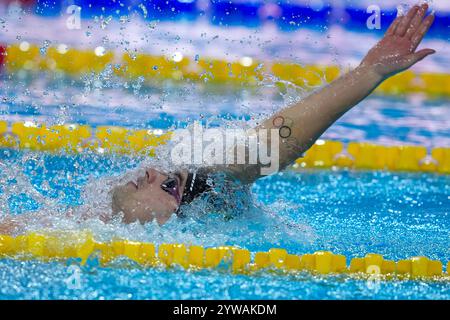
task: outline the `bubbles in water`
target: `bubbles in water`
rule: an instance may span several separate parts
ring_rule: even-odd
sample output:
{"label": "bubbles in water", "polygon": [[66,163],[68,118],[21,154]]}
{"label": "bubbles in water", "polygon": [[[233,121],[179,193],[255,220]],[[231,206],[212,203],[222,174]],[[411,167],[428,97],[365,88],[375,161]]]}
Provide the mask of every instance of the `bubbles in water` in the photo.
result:
{"label": "bubbles in water", "polygon": [[103,30],[105,30],[111,21],[112,20],[112,16],[109,16],[105,18],[102,17],[100,20],[100,28]]}
{"label": "bubbles in water", "polygon": [[397,16],[401,16],[406,15],[410,8],[410,5],[407,3],[402,3],[397,6]]}
{"label": "bubbles in water", "polygon": [[47,54],[47,51],[52,42],[50,40],[46,40],[42,43],[44,44],[40,47],[40,53],[43,57],[44,56]]}
{"label": "bubbles in water", "polygon": [[138,7],[141,9],[144,15],[144,19],[146,19],[148,14],[148,13],[147,9],[145,5],[141,3]]}

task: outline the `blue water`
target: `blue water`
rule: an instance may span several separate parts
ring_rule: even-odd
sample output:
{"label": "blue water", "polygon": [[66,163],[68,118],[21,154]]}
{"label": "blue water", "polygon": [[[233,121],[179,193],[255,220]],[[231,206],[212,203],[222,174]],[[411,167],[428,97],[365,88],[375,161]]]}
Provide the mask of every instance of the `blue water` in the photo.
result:
{"label": "blue water", "polygon": [[[235,245],[254,251],[265,251],[273,247],[282,247],[297,255],[326,249],[345,256],[349,259],[372,252],[381,253],[388,259],[403,259],[419,255],[446,262],[450,260],[448,245],[450,225],[450,177],[441,175],[379,172],[321,171],[286,172],[260,180],[251,188],[256,202],[252,212],[245,212],[228,222],[212,216],[171,221],[162,227],[154,225],[124,225],[117,223],[106,225],[95,219],[77,223],[63,215],[71,208],[86,204],[92,209],[98,208],[96,197],[106,189],[108,176],[120,177],[126,170],[138,167],[142,159],[102,155],[51,155],[0,149],[0,204],[3,214],[19,215],[31,211],[39,211],[49,218],[55,216],[54,229],[74,230],[91,229],[101,242],[117,237],[138,241],[199,244],[204,246]],[[217,271],[188,272],[177,270],[142,269],[137,266],[102,268],[93,261],[79,273],[79,287],[73,288],[66,282],[74,277],[74,269],[65,264],[28,261],[0,260],[0,299],[14,298],[97,299],[103,298],[150,299],[182,299],[186,298],[249,299],[265,298],[276,299],[364,299],[377,298],[422,299],[450,299],[450,286],[448,282],[401,281],[381,283],[374,287],[365,281],[339,277],[316,277],[306,274],[293,276],[265,274],[246,276]],[[286,103],[278,93],[243,89],[231,91],[226,88],[176,87],[166,84],[160,88],[141,88],[136,91],[118,87],[96,90],[63,83],[54,86],[37,82],[4,80],[0,86],[0,116],[4,121],[34,121],[40,123],[79,123],[93,125],[118,125],[134,128],[162,128],[183,127],[195,120],[206,120],[213,126],[250,119],[250,114],[260,118]],[[372,96],[348,113],[327,131],[323,138],[344,141],[368,141],[383,144],[417,144],[432,147],[450,145],[449,109],[446,100],[427,100],[419,97],[401,98],[387,98]],[[40,230],[42,225],[30,223],[28,231]],[[94,189],[84,190],[94,182]],[[268,99],[261,100],[263,92]],[[256,105],[259,113],[254,113]]]}
{"label": "blue water", "polygon": [[[378,172],[326,171],[284,172],[259,180],[251,189],[263,211],[259,217],[252,213],[244,213],[229,222],[207,216],[198,221],[172,221],[160,228],[154,225],[140,226],[103,225],[97,221],[77,228],[93,227],[101,240],[115,235],[134,240],[157,242],[183,242],[214,246],[222,244],[237,245],[253,251],[264,251],[274,247],[285,247],[289,252],[299,254],[328,249],[351,258],[372,252],[381,253],[388,259],[404,259],[412,256],[423,255],[446,262],[450,259],[448,244],[450,225],[450,177],[439,175]],[[181,270],[143,269],[135,265],[124,267],[102,268],[93,260],[77,274],[80,280],[76,289],[67,284],[74,275],[74,270],[62,263],[44,263],[36,261],[0,260],[0,298],[98,299],[102,298],[145,299],[347,299],[391,298],[406,299],[450,299],[450,286],[448,282],[432,282],[409,281],[381,282],[375,287],[369,285],[367,281],[350,279],[344,276],[316,277],[305,273],[291,276],[262,273],[254,276],[232,275],[225,271],[188,272]],[[8,204],[12,215],[39,208],[51,212],[30,195],[31,188],[51,198],[62,207],[81,204],[84,187],[91,176],[99,180],[110,175],[118,175],[139,164],[139,159],[91,155],[79,156],[58,156],[3,150],[0,154],[1,163],[19,171],[22,182],[13,179],[6,181],[9,190],[18,190]],[[74,229],[73,225],[67,223],[60,226]],[[31,183],[23,184],[24,179]]]}
{"label": "blue water", "polygon": [[[118,237],[136,241],[196,244],[206,246],[235,245],[254,251],[266,251],[273,247],[282,247],[297,255],[326,249],[346,256],[348,260],[374,252],[396,260],[421,255],[447,263],[450,259],[450,176],[417,173],[359,172],[340,170],[285,172],[259,180],[252,186],[253,206],[230,221],[225,221],[214,215],[190,216],[182,220],[175,218],[163,226],[113,223],[105,224],[96,219],[77,220],[65,214],[74,208],[89,209],[99,214],[108,207],[104,196],[113,177],[121,177],[127,170],[139,167],[142,159],[107,155],[55,155],[0,149],[0,217],[38,212],[45,216],[57,230],[92,230],[99,242]],[[135,20],[128,24],[114,20],[102,27],[84,20],[82,34],[60,29],[53,19],[40,19],[32,15],[17,20],[13,17],[4,17],[0,39],[4,43],[23,41],[40,44],[51,40],[53,45],[64,43],[83,48],[100,45],[116,49],[121,53],[136,50],[160,55],[181,50],[186,56],[220,56],[233,59],[247,55],[265,61],[294,61],[302,64],[331,63],[346,66],[357,62],[393,16],[392,8],[384,8],[382,30],[365,31],[364,11],[347,8],[346,12],[352,19],[338,24],[345,29],[363,31],[363,35],[328,27],[341,20],[327,19],[328,6],[313,13],[310,9],[282,2],[283,15],[274,19],[275,29],[258,29],[266,18],[257,17],[256,12],[263,2],[250,5],[215,1],[207,12],[200,12],[193,3],[156,1],[164,7],[159,11],[147,5],[148,20],[190,20],[189,32],[184,32],[184,24],[158,23],[157,29]],[[450,299],[449,281],[398,281],[372,283],[343,276],[320,277],[305,273],[285,275],[264,272],[250,276],[231,274],[224,270],[205,270],[193,273],[178,269],[145,269],[124,260],[115,267],[103,268],[93,259],[80,269],[77,264],[0,259],[0,299],[370,299]],[[216,86],[197,83],[178,85],[165,81],[154,87],[138,79],[129,81],[114,79],[106,72],[99,74],[84,75],[81,79],[61,79],[51,74],[32,78],[21,72],[0,75],[0,121],[30,121],[47,124],[76,123],[94,126],[115,125],[128,127],[169,129],[184,127],[195,119],[216,127],[230,121],[255,121],[286,105],[298,92],[280,93],[270,80],[256,88]],[[391,98],[372,95],[343,117],[324,134],[322,138],[344,141],[366,141],[388,145],[414,144],[428,147],[450,146],[450,111],[447,100],[429,99],[421,95]],[[445,72],[449,62],[444,53],[448,51],[448,15],[438,10],[436,22],[431,30],[432,39],[423,47],[433,47],[440,53],[423,62],[421,70]],[[60,1],[38,1],[37,15],[60,16]],[[105,10],[105,15],[122,16],[129,9],[117,7]],[[100,14],[100,5],[82,11],[83,17]],[[35,220],[27,224],[27,231],[40,231],[44,227]],[[255,29],[227,28],[238,24]],[[178,3],[173,15],[166,9]],[[140,42],[129,34],[143,34]],[[76,4],[92,2],[81,0]]]}
{"label": "blue water", "polygon": [[[107,189],[108,177],[120,177],[125,171],[138,167],[142,159],[107,155],[53,155],[2,149],[0,153],[0,204],[3,214],[18,215],[37,210],[54,221],[54,229],[74,230],[91,229],[101,242],[117,237],[138,241],[197,244],[206,246],[235,245],[254,251],[265,251],[273,247],[282,247],[295,254],[326,250],[345,255],[348,260],[372,252],[381,253],[388,259],[403,259],[419,255],[446,262],[450,260],[448,245],[450,225],[450,177],[445,175],[379,172],[321,171],[286,172],[262,179],[251,187],[255,200],[254,209],[227,222],[214,216],[192,217],[181,221],[175,218],[164,226],[146,225],[103,224],[96,218],[79,223],[63,216],[69,209],[87,204],[91,209],[98,210],[97,196]],[[221,271],[188,272],[180,270],[142,269],[138,266],[103,268],[94,260],[78,272],[67,264],[30,261],[0,260],[0,299],[44,298],[59,299],[98,299],[102,298],[149,299],[201,299],[206,298],[229,299],[381,299],[450,299],[450,286],[448,282],[395,281],[378,283],[375,287],[366,281],[337,276],[317,277],[307,274],[291,276],[264,273],[252,276],[234,275]],[[156,128],[167,129],[185,126],[195,120],[206,120],[213,126],[250,119],[250,114],[259,117],[283,106],[285,100],[275,93],[266,94],[267,99],[261,100],[259,90],[241,90],[231,91],[225,88],[177,87],[166,85],[161,88],[141,88],[136,92],[120,88],[104,88],[100,91],[62,84],[54,87],[33,82],[4,80],[0,88],[0,115],[4,121],[33,121],[41,123],[79,123],[93,125],[118,125],[134,128]],[[342,118],[326,132],[323,138],[344,141],[368,141],[383,144],[417,144],[432,147],[450,145],[449,109],[446,100],[428,100],[416,97],[397,99],[372,96]],[[75,271],[80,279],[76,288],[69,285]],[[31,223],[27,231],[41,230],[42,225]],[[257,105],[259,114],[252,113]]]}
{"label": "blue water", "polygon": [[291,276],[272,276],[265,274],[257,276],[230,275],[213,271],[203,271],[194,273],[148,269],[143,270],[138,268],[118,269],[97,268],[93,271],[81,273],[81,287],[77,289],[68,289],[66,279],[74,274],[61,264],[45,264],[33,262],[22,262],[0,261],[0,274],[7,285],[0,288],[1,298],[15,299],[19,298],[36,299],[48,298],[55,299],[201,299],[363,299],[448,299],[450,294],[449,282],[414,282],[410,281],[382,282],[376,290],[369,288],[366,281],[350,280],[344,277],[312,277],[307,275]]}

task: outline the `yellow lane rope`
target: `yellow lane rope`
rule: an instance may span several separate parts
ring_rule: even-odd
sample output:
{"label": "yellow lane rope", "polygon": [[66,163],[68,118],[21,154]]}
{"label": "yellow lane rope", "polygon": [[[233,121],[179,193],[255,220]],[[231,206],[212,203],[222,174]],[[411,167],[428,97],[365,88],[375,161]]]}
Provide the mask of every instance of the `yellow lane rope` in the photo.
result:
{"label": "yellow lane rope", "polygon": [[[0,120],[0,148],[8,148],[29,149],[35,151],[79,153],[86,152],[129,154],[141,154],[153,156],[156,147],[169,141],[171,133],[160,130],[142,129],[136,130],[120,127],[106,126],[92,127],[85,125],[59,125],[49,126],[27,122],[8,123]],[[432,172],[444,174],[450,174],[450,147],[439,147],[429,150],[423,146],[386,146],[367,143],[351,142],[347,144],[337,141],[330,141],[318,140],[311,149],[307,151],[304,157],[298,159],[293,167],[298,169],[305,168],[344,168],[370,170],[406,171],[417,172]]]}
{"label": "yellow lane rope", "polygon": [[328,251],[320,251],[310,254],[297,255],[288,253],[284,248],[274,248],[266,252],[254,252],[233,246],[207,247],[196,245],[174,244],[163,243],[158,246],[154,244],[117,239],[109,242],[97,242],[89,232],[69,233],[59,233],[49,234],[32,233],[15,237],[0,234],[0,258],[29,259],[37,259],[45,261],[76,259],[83,265],[90,258],[96,257],[103,266],[110,265],[116,258],[125,257],[145,267],[180,267],[190,270],[213,269],[227,270],[232,272],[249,274],[261,270],[276,270],[288,273],[306,271],[316,274],[342,274],[371,276],[376,275],[382,276],[386,279],[421,278],[421,279],[450,280],[450,262],[446,265],[447,274],[443,270],[443,265],[441,261],[433,260],[421,256],[399,261],[385,260],[382,255],[370,253],[361,258],[353,258],[348,266],[345,255],[334,254]]}
{"label": "yellow lane rope", "polygon": [[[6,70],[11,74],[16,74],[20,72],[39,72],[44,71],[76,77],[86,74],[103,72],[110,65],[115,75],[130,79],[141,78],[151,83],[163,80],[184,81],[197,81],[222,84],[255,85],[269,74],[280,80],[276,84],[283,88],[286,81],[304,88],[316,87],[337,78],[340,73],[340,68],[336,66],[303,65],[287,62],[263,62],[245,57],[236,62],[210,58],[190,59],[181,55],[175,55],[171,57],[142,54],[117,56],[112,52],[107,52],[103,50],[80,50],[62,45],[48,48],[45,54],[41,54],[40,47],[23,42],[7,46],[5,60]],[[450,97],[450,75],[445,73],[423,73],[417,74],[411,71],[406,71],[395,76],[383,83],[376,91],[381,94],[393,95],[424,94],[431,98]]]}

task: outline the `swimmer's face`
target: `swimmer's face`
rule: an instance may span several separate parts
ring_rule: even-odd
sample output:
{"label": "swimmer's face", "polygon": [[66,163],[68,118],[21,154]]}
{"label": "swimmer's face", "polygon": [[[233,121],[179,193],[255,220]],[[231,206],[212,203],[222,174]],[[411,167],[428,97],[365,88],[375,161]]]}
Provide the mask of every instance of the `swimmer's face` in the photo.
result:
{"label": "swimmer's face", "polygon": [[169,174],[163,173],[153,169],[148,169],[143,177],[138,178],[136,182],[131,181],[124,185],[116,187],[113,191],[112,207],[114,215],[120,212],[124,213],[124,223],[131,223],[138,220],[142,223],[150,222],[155,218],[159,224],[163,224],[170,218],[173,213],[177,211],[180,205],[186,182],[187,176],[187,172]]}

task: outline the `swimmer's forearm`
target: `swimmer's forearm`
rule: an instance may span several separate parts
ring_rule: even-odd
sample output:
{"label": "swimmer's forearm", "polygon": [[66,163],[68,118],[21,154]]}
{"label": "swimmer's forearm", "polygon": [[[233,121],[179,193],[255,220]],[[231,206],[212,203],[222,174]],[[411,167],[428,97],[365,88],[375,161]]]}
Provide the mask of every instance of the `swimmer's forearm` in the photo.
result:
{"label": "swimmer's forearm", "polygon": [[[270,151],[272,160],[278,157],[278,165],[277,169],[281,170],[291,164],[305,152],[322,134],[328,128],[347,111],[357,104],[366,97],[384,80],[373,68],[366,66],[360,66],[314,92],[299,102],[280,111],[256,127],[256,131],[263,129],[269,130],[275,129],[279,138],[279,147],[276,151],[274,145],[270,138],[271,134],[267,134],[268,140],[267,145]],[[262,175],[262,168],[267,167],[259,162],[255,165],[228,165],[227,170],[244,182],[251,183]]]}
{"label": "swimmer's forearm", "polygon": [[373,67],[360,66],[313,93],[298,103],[280,111],[263,123],[260,127],[268,129],[276,128],[277,119],[284,119],[284,123],[289,129],[286,129],[286,134],[281,136],[287,136],[290,130],[290,136],[286,139],[280,138],[280,167],[283,168],[294,161],[313,144],[323,133],[328,128],[345,113],[366,97],[383,81],[383,77],[376,72]]}

